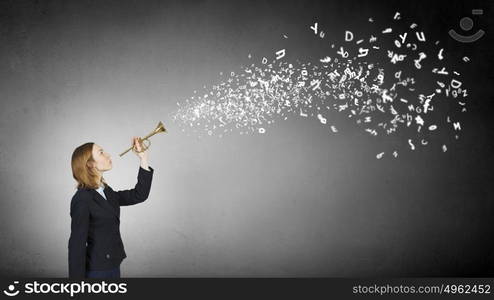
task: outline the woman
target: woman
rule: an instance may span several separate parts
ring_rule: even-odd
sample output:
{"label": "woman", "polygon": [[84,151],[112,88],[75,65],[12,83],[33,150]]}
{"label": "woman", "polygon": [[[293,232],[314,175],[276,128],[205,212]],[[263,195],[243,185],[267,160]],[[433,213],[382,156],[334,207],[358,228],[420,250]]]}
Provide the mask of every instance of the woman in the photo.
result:
{"label": "woman", "polygon": [[[71,163],[73,176],[77,183],[77,190],[71,201],[70,211],[71,221],[71,232],[68,245],[69,278],[120,278],[120,264],[126,256],[119,229],[120,206],[133,205],[145,201],[149,195],[154,169],[148,165],[148,151],[136,152],[140,160],[140,166],[138,171],[137,182],[134,189],[115,191],[106,183],[103,177],[103,172],[111,170],[112,166],[111,156],[98,145],[93,143],[85,143],[74,150]],[[133,137],[132,141],[133,149],[141,151],[141,146],[137,137]]]}

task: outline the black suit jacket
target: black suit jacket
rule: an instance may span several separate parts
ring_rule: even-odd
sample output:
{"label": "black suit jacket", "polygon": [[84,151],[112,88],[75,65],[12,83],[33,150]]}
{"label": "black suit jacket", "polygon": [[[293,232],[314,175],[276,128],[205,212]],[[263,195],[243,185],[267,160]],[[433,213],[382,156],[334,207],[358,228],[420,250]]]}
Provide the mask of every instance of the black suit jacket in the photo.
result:
{"label": "black suit jacket", "polygon": [[124,248],[119,229],[120,221],[120,206],[133,205],[145,201],[149,195],[154,169],[149,167],[150,172],[139,166],[137,181],[134,189],[115,191],[107,184],[104,189],[107,200],[94,189],[82,188],[78,189],[72,198],[70,207],[71,225],[71,231],[68,246],[69,278],[84,278],[87,270],[107,270],[117,268],[123,259],[127,257]]}

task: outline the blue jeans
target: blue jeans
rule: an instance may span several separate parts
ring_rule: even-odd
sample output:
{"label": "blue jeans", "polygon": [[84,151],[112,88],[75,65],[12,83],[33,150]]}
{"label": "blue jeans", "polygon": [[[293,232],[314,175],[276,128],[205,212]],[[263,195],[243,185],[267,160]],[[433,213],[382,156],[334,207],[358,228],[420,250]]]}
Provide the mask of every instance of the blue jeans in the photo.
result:
{"label": "blue jeans", "polygon": [[120,278],[120,266],[116,268],[111,270],[87,270],[86,273],[86,277],[89,278]]}

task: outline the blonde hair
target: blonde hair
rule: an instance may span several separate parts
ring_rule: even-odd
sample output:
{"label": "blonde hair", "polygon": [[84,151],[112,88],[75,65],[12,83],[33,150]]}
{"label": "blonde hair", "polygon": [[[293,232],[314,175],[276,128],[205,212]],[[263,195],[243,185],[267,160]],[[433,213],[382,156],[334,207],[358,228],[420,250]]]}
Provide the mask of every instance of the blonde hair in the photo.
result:
{"label": "blonde hair", "polygon": [[[75,149],[72,155],[71,163],[73,178],[77,181],[76,188],[80,189],[83,188],[97,189],[100,185],[98,181],[98,171],[91,164],[95,162],[92,155],[92,152],[94,144],[93,142],[89,142],[80,146]],[[106,187],[106,182],[102,176],[101,181]]]}

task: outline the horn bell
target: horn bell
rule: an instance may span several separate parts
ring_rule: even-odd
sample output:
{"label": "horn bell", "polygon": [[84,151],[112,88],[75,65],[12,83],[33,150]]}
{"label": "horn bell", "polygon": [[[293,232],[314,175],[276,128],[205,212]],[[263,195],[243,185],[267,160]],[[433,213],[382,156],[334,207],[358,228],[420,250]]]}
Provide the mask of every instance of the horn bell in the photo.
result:
{"label": "horn bell", "polygon": [[155,130],[154,131],[155,133],[162,132],[166,132],[166,129],[161,121],[160,121],[157,126]]}

